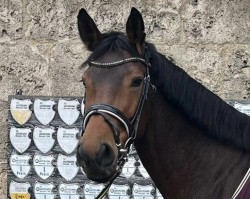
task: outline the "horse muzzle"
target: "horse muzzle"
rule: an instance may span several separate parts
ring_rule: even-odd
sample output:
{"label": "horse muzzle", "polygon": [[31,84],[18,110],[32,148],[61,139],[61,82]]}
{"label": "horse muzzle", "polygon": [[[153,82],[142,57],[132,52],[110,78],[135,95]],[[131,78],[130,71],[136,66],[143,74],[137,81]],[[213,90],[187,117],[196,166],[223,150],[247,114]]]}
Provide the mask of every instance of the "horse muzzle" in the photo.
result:
{"label": "horse muzzle", "polygon": [[91,156],[85,149],[84,151],[84,146],[79,145],[78,147],[77,154],[77,159],[78,163],[82,168],[87,177],[91,180],[101,183],[108,182],[112,176],[113,176],[116,171],[117,163],[117,157],[111,147],[107,144],[102,144],[99,148],[99,149],[95,155],[96,156]]}

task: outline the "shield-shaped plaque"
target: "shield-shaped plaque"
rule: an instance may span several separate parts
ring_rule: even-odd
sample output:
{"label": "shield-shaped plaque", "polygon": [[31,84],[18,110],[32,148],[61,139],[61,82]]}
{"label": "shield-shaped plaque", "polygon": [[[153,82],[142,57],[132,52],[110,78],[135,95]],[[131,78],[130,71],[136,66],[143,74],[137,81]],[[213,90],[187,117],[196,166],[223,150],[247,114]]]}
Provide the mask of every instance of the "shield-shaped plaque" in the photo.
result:
{"label": "shield-shaped plaque", "polygon": [[21,155],[17,155],[17,154],[13,152],[10,157],[10,166],[12,171],[17,177],[22,179],[22,178],[26,177],[29,173],[31,168],[29,164],[29,160],[31,159],[31,156],[26,154]]}
{"label": "shield-shaped plaque", "polygon": [[96,184],[90,183],[86,183],[84,187],[84,194],[86,199],[95,199],[102,190],[104,187],[104,185],[102,184]]}
{"label": "shield-shaped plaque", "polygon": [[133,198],[136,199],[154,199],[154,195],[153,197],[152,193],[154,189],[155,188],[151,185],[139,185],[135,183],[133,186],[132,192],[133,194]]}
{"label": "shield-shaped plaque", "polygon": [[43,156],[44,155],[35,154],[33,160],[33,164],[36,172],[38,176],[45,180],[46,179],[51,176],[54,170],[54,168],[52,164],[53,159],[54,159],[53,155]]}
{"label": "shield-shaped plaque", "polygon": [[85,109],[85,99],[83,99],[81,103],[81,111],[82,115],[84,115]]}
{"label": "shield-shaped plaque", "polygon": [[147,179],[147,178],[151,178],[150,177],[148,173],[144,167],[141,161],[142,160],[139,160],[139,164],[138,168],[140,172],[140,173],[143,177]]}
{"label": "shield-shaped plaque", "polygon": [[159,199],[164,199],[162,195],[158,189],[156,189],[156,198]]}
{"label": "shield-shaped plaque", "polygon": [[36,146],[42,153],[46,153],[50,150],[51,150],[54,145],[55,141],[52,136],[55,131],[54,128],[50,127],[51,128],[41,128],[36,126],[34,129],[33,134],[33,139]]}
{"label": "shield-shaped plaque", "polygon": [[55,115],[55,110],[54,112],[53,107],[55,104],[54,100],[47,100],[35,99],[34,104],[34,111],[35,115],[39,122],[40,122],[44,125],[48,125],[53,119]]}
{"label": "shield-shaped plaque", "polygon": [[80,131],[76,128],[68,129],[61,127],[59,127],[57,133],[57,140],[61,148],[68,154],[72,153],[75,149],[77,146],[79,140],[76,137],[76,136],[79,132]]}
{"label": "shield-shaped plaque", "polygon": [[31,129],[27,128],[19,128],[11,127],[10,130],[10,139],[11,143],[16,150],[21,153],[22,153],[27,150],[30,145],[31,141],[30,137],[29,139],[29,134],[31,133]]}
{"label": "shield-shaped plaque", "polygon": [[11,114],[15,121],[21,125],[25,124],[30,118],[32,113],[32,112],[29,108],[32,103],[30,99],[19,100],[19,99],[12,98],[11,101],[10,106],[10,110]]}
{"label": "shield-shaped plaque", "polygon": [[78,193],[79,186],[76,184],[66,184],[62,183],[61,185],[60,183],[59,190],[60,199],[79,199],[80,197],[80,195]]}
{"label": "shield-shaped plaque", "polygon": [[28,190],[31,186],[30,183],[26,182],[27,183],[20,183],[13,181],[10,182],[9,191],[11,199],[30,199],[30,195],[28,191]]}
{"label": "shield-shaped plaque", "polygon": [[122,170],[122,174],[125,175],[126,178],[130,178],[135,172],[136,169],[135,164],[136,161],[134,157],[130,156],[132,157],[128,157],[128,161],[124,164],[124,166]]}
{"label": "shield-shaped plaque", "polygon": [[58,106],[58,112],[60,117],[67,125],[71,125],[76,122],[79,116],[80,112],[78,111],[78,107],[80,103],[76,99],[74,100],[69,100],[59,99]]}
{"label": "shield-shaped plaque", "polygon": [[128,194],[129,186],[127,185],[118,185],[112,184],[109,190],[108,194],[110,199],[128,199],[131,197]]}
{"label": "shield-shaped plaque", "polygon": [[248,114],[246,115],[250,116],[250,104],[244,104],[237,102],[234,103],[234,108],[243,113]]}
{"label": "shield-shaped plaque", "polygon": [[59,153],[57,161],[57,166],[58,170],[62,177],[68,181],[70,181],[77,175],[79,167],[76,165],[76,156],[65,156]]}
{"label": "shield-shaped plaque", "polygon": [[36,182],[34,188],[34,194],[36,199],[54,199],[53,188],[54,190],[54,184],[52,183],[44,183]]}

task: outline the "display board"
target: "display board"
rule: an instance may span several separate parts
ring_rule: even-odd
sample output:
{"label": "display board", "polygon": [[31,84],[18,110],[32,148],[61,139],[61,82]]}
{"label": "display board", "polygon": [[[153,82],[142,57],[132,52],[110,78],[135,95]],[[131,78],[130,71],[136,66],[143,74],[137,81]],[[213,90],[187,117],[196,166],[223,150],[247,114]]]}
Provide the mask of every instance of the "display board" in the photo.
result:
{"label": "display board", "polygon": [[[17,95],[9,97],[8,134],[9,139],[8,146],[8,189],[7,198],[16,199],[93,199],[100,193],[105,184],[98,184],[89,180],[76,162],[76,149],[82,128],[82,121],[83,99],[80,97],[58,97],[26,96]],[[106,197],[113,199],[124,199],[128,198],[141,199],[161,199],[162,197],[143,166],[135,150],[133,149],[126,164],[125,164],[121,175],[115,180]],[[250,101],[238,101],[232,100],[227,102],[245,114],[250,115]]]}
{"label": "display board", "polygon": [[[81,97],[58,97],[26,96],[17,95],[9,97],[8,134],[9,138],[8,147],[8,189],[7,198],[17,199],[94,199],[100,192],[105,184],[98,184],[93,182],[88,179],[82,170],[77,164],[76,159],[76,149],[82,128],[82,112],[83,106]],[[109,191],[106,197],[113,199],[122,199],[131,198],[140,199],[163,198],[159,192],[141,163],[135,150],[133,149],[128,161],[124,166],[122,173],[114,182]]]}

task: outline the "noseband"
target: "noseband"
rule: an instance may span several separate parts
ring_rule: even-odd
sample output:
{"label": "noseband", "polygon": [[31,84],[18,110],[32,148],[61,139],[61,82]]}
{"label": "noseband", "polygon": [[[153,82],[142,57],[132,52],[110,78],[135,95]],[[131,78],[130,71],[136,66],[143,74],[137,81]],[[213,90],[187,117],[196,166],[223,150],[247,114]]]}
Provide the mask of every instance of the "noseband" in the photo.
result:
{"label": "noseband", "polygon": [[[149,73],[150,63],[143,59],[138,57],[133,57],[125,59],[119,61],[107,63],[108,62],[102,63],[103,62],[89,61],[87,65],[92,66],[102,68],[114,67],[128,63],[135,62],[139,62],[146,66],[146,72],[145,76],[143,80],[143,86],[141,95],[139,103],[135,113],[132,119],[130,119],[123,114],[120,110],[107,104],[97,104],[93,105],[88,109],[84,115],[83,120],[83,134],[88,122],[91,116],[96,115],[101,115],[104,119],[104,120],[108,125],[111,129],[113,133],[115,142],[119,152],[116,172],[108,184],[97,197],[98,199],[104,197],[116,177],[120,175],[123,166],[127,160],[127,156],[130,151],[130,147],[136,137],[137,133],[138,125],[144,103],[147,98],[149,88],[150,84],[150,77]],[[116,127],[112,122],[107,116],[111,116],[111,118],[115,118],[122,123],[125,128],[128,135],[128,139],[123,147],[121,144],[119,136],[120,136],[119,130]]]}

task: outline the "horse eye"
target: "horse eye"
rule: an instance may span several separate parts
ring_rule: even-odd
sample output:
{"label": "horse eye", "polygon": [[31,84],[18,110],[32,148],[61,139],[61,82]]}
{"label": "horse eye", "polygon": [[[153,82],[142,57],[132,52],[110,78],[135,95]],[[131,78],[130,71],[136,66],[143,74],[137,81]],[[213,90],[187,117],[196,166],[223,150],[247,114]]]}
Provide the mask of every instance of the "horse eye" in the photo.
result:
{"label": "horse eye", "polygon": [[136,78],[138,79],[134,79],[132,82],[131,86],[133,87],[137,87],[141,86],[143,79],[141,78]]}

